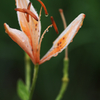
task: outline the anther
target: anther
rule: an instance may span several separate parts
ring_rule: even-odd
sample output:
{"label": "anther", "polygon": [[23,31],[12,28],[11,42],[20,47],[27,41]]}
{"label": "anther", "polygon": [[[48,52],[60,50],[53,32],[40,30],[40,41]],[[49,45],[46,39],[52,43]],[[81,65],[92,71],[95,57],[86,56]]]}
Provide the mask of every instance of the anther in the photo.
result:
{"label": "anther", "polygon": [[62,13],[63,11],[63,9],[59,9],[59,12]]}
{"label": "anther", "polygon": [[40,0],[36,0],[42,5],[43,9],[44,7],[45,15],[48,16],[48,13],[46,7],[42,1]]}
{"label": "anther", "polygon": [[[53,24],[49,25],[43,33],[40,39],[39,45],[39,49],[41,47],[41,43],[44,36],[48,30],[52,25]],[[40,52],[40,49],[39,50]]]}
{"label": "anther", "polygon": [[31,2],[29,2],[27,9],[30,10],[31,4]]}
{"label": "anther", "polygon": [[38,20],[38,18],[37,17],[34,13],[27,9],[23,8],[24,9],[19,8],[15,8],[15,10],[20,12],[25,13],[31,15],[37,22]]}
{"label": "anther", "polygon": [[[27,9],[30,10],[31,4],[31,2],[29,2]],[[26,18],[29,23],[29,14],[27,14]]]}
{"label": "anther", "polygon": [[57,26],[52,16],[51,17],[51,21],[54,28],[57,34],[59,33]]}

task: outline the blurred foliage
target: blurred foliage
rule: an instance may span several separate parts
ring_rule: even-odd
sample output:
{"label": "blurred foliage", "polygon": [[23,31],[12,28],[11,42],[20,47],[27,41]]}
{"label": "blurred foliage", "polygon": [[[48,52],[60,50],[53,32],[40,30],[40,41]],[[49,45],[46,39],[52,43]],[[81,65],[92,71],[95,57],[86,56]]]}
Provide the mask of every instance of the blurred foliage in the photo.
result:
{"label": "blurred foliage", "polygon": [[[85,13],[86,15],[83,26],[75,37],[72,43],[68,46],[69,50],[69,79],[70,79],[68,87],[66,91],[62,100],[100,100],[100,51],[100,17],[100,0],[52,0],[54,1],[48,0],[42,0],[48,9],[49,15],[48,17],[45,17],[44,12],[43,10],[41,20],[42,28],[41,33],[44,33],[43,32],[47,26],[51,24],[50,18],[51,14],[54,18],[58,27],[60,34],[63,30],[63,25],[58,9],[61,8],[63,9],[66,19],[66,20],[68,24],[76,17],[81,13]],[[8,23],[10,27],[18,29],[20,29],[18,22],[17,17],[16,11],[14,11],[15,5],[15,0],[2,0],[0,4],[0,58],[0,100],[20,100],[17,94],[17,87],[16,89],[18,79],[23,79],[21,80],[25,81],[25,77],[24,58],[24,53],[22,49],[15,43],[10,39],[10,38],[5,32],[3,25],[4,22]],[[48,61],[41,65],[40,66],[37,82],[34,95],[32,100],[55,100],[56,97],[59,91],[61,84],[62,72],[64,53],[64,51],[57,56],[58,57],[53,58],[49,61]],[[42,43],[41,52],[41,57],[47,52],[52,45],[52,43],[58,36],[55,32],[53,28],[50,28],[48,33],[45,36]],[[35,0],[31,0],[31,1],[33,5],[36,9],[39,14],[40,7],[40,4]],[[31,62],[32,68],[34,66]]]}

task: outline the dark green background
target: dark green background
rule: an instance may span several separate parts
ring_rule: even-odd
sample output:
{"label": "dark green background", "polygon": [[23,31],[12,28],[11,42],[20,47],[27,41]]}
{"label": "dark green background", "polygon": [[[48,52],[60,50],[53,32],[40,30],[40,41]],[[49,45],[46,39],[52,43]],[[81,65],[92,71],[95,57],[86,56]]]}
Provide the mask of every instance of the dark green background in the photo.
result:
{"label": "dark green background", "polygon": [[[75,37],[72,43],[68,46],[69,62],[69,79],[70,79],[68,87],[66,91],[62,100],[100,100],[100,0],[42,0],[46,6],[50,16],[46,17],[45,18],[44,11],[42,13],[41,22],[42,28],[42,32],[44,31],[47,26],[51,24],[50,18],[51,14],[53,16],[55,20],[59,30],[59,35],[63,30],[63,26],[61,18],[58,9],[61,8],[63,9],[66,19],[66,20],[68,24],[76,17],[81,13],[85,13],[86,15],[83,26]],[[16,87],[18,79],[23,79],[21,80],[25,81],[24,59],[24,53],[22,49],[15,43],[10,39],[10,38],[5,32],[3,25],[4,22],[8,23],[10,27],[18,29],[20,29],[17,18],[16,11],[14,11],[15,5],[15,0],[2,0],[0,3],[0,100],[20,100],[17,94]],[[41,65],[40,66],[37,83],[36,86],[34,95],[33,100],[55,100],[56,97],[59,91],[61,85],[62,71],[63,66],[64,50],[62,53]],[[47,52],[52,45],[52,43],[58,36],[55,32],[53,28],[50,28],[48,33],[46,34],[44,39],[43,40],[41,50],[41,57]],[[37,0],[31,0],[32,3],[36,9],[39,14],[40,5]],[[34,65],[31,63],[32,69]]]}

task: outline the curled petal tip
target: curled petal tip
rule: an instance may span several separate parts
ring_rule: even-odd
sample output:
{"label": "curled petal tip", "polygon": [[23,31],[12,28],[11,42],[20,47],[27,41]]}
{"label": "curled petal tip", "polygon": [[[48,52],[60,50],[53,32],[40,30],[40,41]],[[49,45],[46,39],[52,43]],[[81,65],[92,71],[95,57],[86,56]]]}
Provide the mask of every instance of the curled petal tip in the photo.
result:
{"label": "curled petal tip", "polygon": [[9,27],[5,22],[4,24],[5,31],[7,34],[8,27]]}
{"label": "curled petal tip", "polygon": [[86,17],[85,13],[84,15],[84,19]]}
{"label": "curled petal tip", "polygon": [[85,18],[86,16],[83,12],[81,15]]}
{"label": "curled petal tip", "polygon": [[5,26],[8,24],[4,23],[4,27]]}
{"label": "curled petal tip", "polygon": [[6,24],[7,23],[4,23],[4,28]]}

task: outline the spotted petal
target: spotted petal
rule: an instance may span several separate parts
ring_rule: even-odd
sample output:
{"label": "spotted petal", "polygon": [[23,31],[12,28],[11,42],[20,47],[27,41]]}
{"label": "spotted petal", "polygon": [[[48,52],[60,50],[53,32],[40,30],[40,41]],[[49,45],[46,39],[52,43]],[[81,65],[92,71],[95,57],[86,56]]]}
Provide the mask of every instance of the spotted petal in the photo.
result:
{"label": "spotted petal", "polygon": [[[17,13],[18,17],[19,24],[23,32],[27,35],[30,40],[32,39],[31,35],[32,36],[33,33],[34,35],[34,30],[37,28],[39,32],[37,33],[38,39],[38,41],[40,37],[41,27],[40,21],[37,22],[35,19],[30,17],[29,21],[30,19],[31,21],[30,20],[28,24],[28,22],[26,18],[26,14],[18,11]],[[17,8],[19,8],[24,9],[22,8],[27,9],[28,5],[30,1],[28,0],[16,0],[16,4]],[[37,17],[38,19],[38,15],[36,11],[32,5],[31,4],[30,11],[32,11],[32,13],[34,13]],[[39,25],[36,24],[39,23]],[[32,22],[32,23],[31,24],[31,22]],[[33,24],[33,25],[32,26],[32,24]],[[32,27],[33,26],[35,27]],[[35,37],[36,37],[36,36],[35,35]]]}
{"label": "spotted petal", "polygon": [[71,23],[60,35],[54,42],[52,47],[51,48],[44,57],[40,60],[40,64],[41,64],[47,60],[49,60],[51,57],[59,55],[57,54],[59,53],[67,47],[68,45],[72,40],[78,31],[81,27],[83,23],[84,17],[85,19],[85,14],[81,14],[72,22]]}

